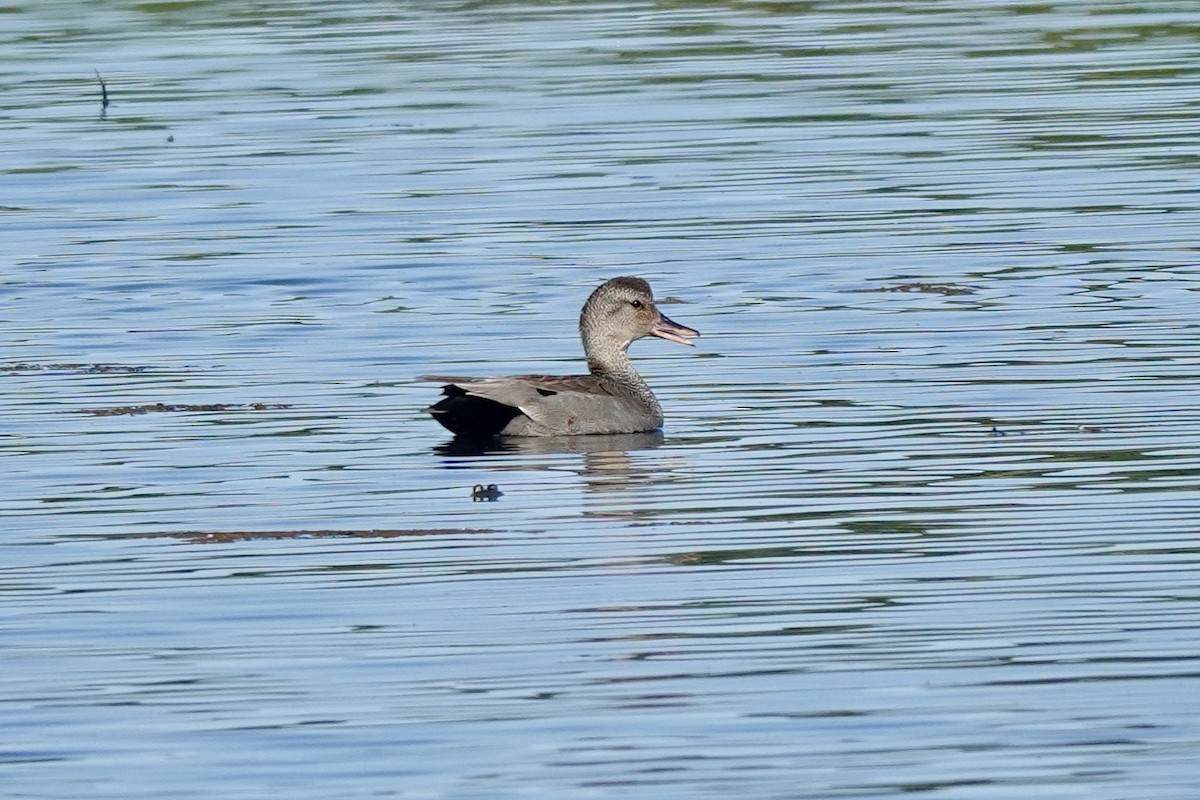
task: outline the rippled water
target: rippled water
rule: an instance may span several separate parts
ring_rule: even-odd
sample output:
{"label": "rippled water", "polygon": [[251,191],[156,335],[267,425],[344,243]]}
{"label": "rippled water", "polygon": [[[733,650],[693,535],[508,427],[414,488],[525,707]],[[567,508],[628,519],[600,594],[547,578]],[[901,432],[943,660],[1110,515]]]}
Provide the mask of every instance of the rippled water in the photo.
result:
{"label": "rippled water", "polygon": [[[1200,683],[1200,360],[1197,356],[1200,29],[1192,2],[913,3],[787,2],[635,4],[113,2],[14,4],[2,10],[0,389],[1,796],[29,798],[250,797],[889,797],[1192,800],[1200,789]],[[695,351],[655,340],[634,345],[635,358],[667,409],[663,436],[508,442],[482,451],[456,447],[420,410],[438,394],[419,374],[580,371],[574,319],[589,290],[619,273],[648,277],[675,319],[704,332]],[[495,483],[501,496],[475,499],[471,487]]]}

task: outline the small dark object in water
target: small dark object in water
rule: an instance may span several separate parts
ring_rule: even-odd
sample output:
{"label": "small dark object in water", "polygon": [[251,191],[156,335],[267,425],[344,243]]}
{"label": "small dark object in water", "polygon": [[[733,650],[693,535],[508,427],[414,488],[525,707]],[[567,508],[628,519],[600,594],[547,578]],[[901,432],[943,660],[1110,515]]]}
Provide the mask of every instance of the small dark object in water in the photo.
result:
{"label": "small dark object in water", "polygon": [[105,81],[103,79],[97,70],[95,70],[95,74],[100,85],[102,97],[102,106],[101,117],[103,118],[109,105],[109,98]]}
{"label": "small dark object in water", "polygon": [[1007,435],[1005,432],[999,429],[995,426],[992,426],[990,433],[994,436],[1002,437]]}
{"label": "small dark object in water", "polygon": [[472,498],[474,502],[485,501],[494,501],[504,494],[499,489],[495,483],[486,485],[478,484],[473,487],[472,494]]}

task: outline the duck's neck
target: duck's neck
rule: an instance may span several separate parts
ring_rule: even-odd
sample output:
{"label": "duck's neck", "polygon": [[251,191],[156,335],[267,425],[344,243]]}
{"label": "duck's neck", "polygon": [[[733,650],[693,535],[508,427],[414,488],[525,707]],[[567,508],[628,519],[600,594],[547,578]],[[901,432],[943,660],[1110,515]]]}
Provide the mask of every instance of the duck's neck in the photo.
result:
{"label": "duck's neck", "polygon": [[641,398],[649,405],[657,407],[657,401],[649,387],[635,369],[627,353],[628,343],[622,344],[611,339],[597,336],[590,337],[584,330],[583,343],[589,369],[592,375],[613,381]]}
{"label": "duck's neck", "polygon": [[627,353],[628,343],[623,344],[612,339],[598,336],[587,336],[588,332],[584,331],[583,341],[585,353],[590,371],[593,375],[611,377],[617,380],[641,382],[641,378],[636,371]]}

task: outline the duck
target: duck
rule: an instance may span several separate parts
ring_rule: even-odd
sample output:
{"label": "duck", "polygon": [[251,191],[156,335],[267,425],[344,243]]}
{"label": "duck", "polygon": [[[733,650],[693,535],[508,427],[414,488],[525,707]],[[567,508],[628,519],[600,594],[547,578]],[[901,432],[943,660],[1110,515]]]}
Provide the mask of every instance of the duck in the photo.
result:
{"label": "duck", "polygon": [[561,376],[531,375],[479,378],[424,375],[423,380],[441,382],[443,398],[424,410],[457,437],[475,439],[641,433],[660,429],[663,424],[663,411],[656,397],[632,364],[627,350],[634,341],[649,336],[691,346],[699,331],[670,320],[657,307],[649,282],[639,277],[624,276],[609,279],[590,294],[582,309],[578,323],[589,374]]}

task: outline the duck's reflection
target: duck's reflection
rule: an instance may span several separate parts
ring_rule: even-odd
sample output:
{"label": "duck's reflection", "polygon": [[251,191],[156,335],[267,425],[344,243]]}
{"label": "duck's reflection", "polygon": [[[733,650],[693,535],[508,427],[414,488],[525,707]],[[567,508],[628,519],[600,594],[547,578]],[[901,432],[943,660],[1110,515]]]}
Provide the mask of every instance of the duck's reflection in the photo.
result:
{"label": "duck's reflection", "polygon": [[[530,456],[581,455],[582,461],[579,473],[590,491],[606,493],[627,491],[663,479],[662,464],[648,462],[642,465],[631,454],[661,447],[665,441],[661,430],[641,433],[552,437],[508,437],[486,440],[456,438],[433,449],[436,454],[452,459],[444,465],[449,469],[476,469],[484,467],[490,470],[526,470],[537,465],[536,460],[503,461],[502,456]],[[561,468],[561,460],[545,467]]]}
{"label": "duck's reflection", "polygon": [[626,454],[631,451],[654,449],[663,445],[664,439],[661,429],[647,432],[622,434],[540,437],[507,437],[484,439],[457,437],[432,449],[437,455],[463,457],[509,454],[569,454],[576,453],[601,455],[608,454]]}

